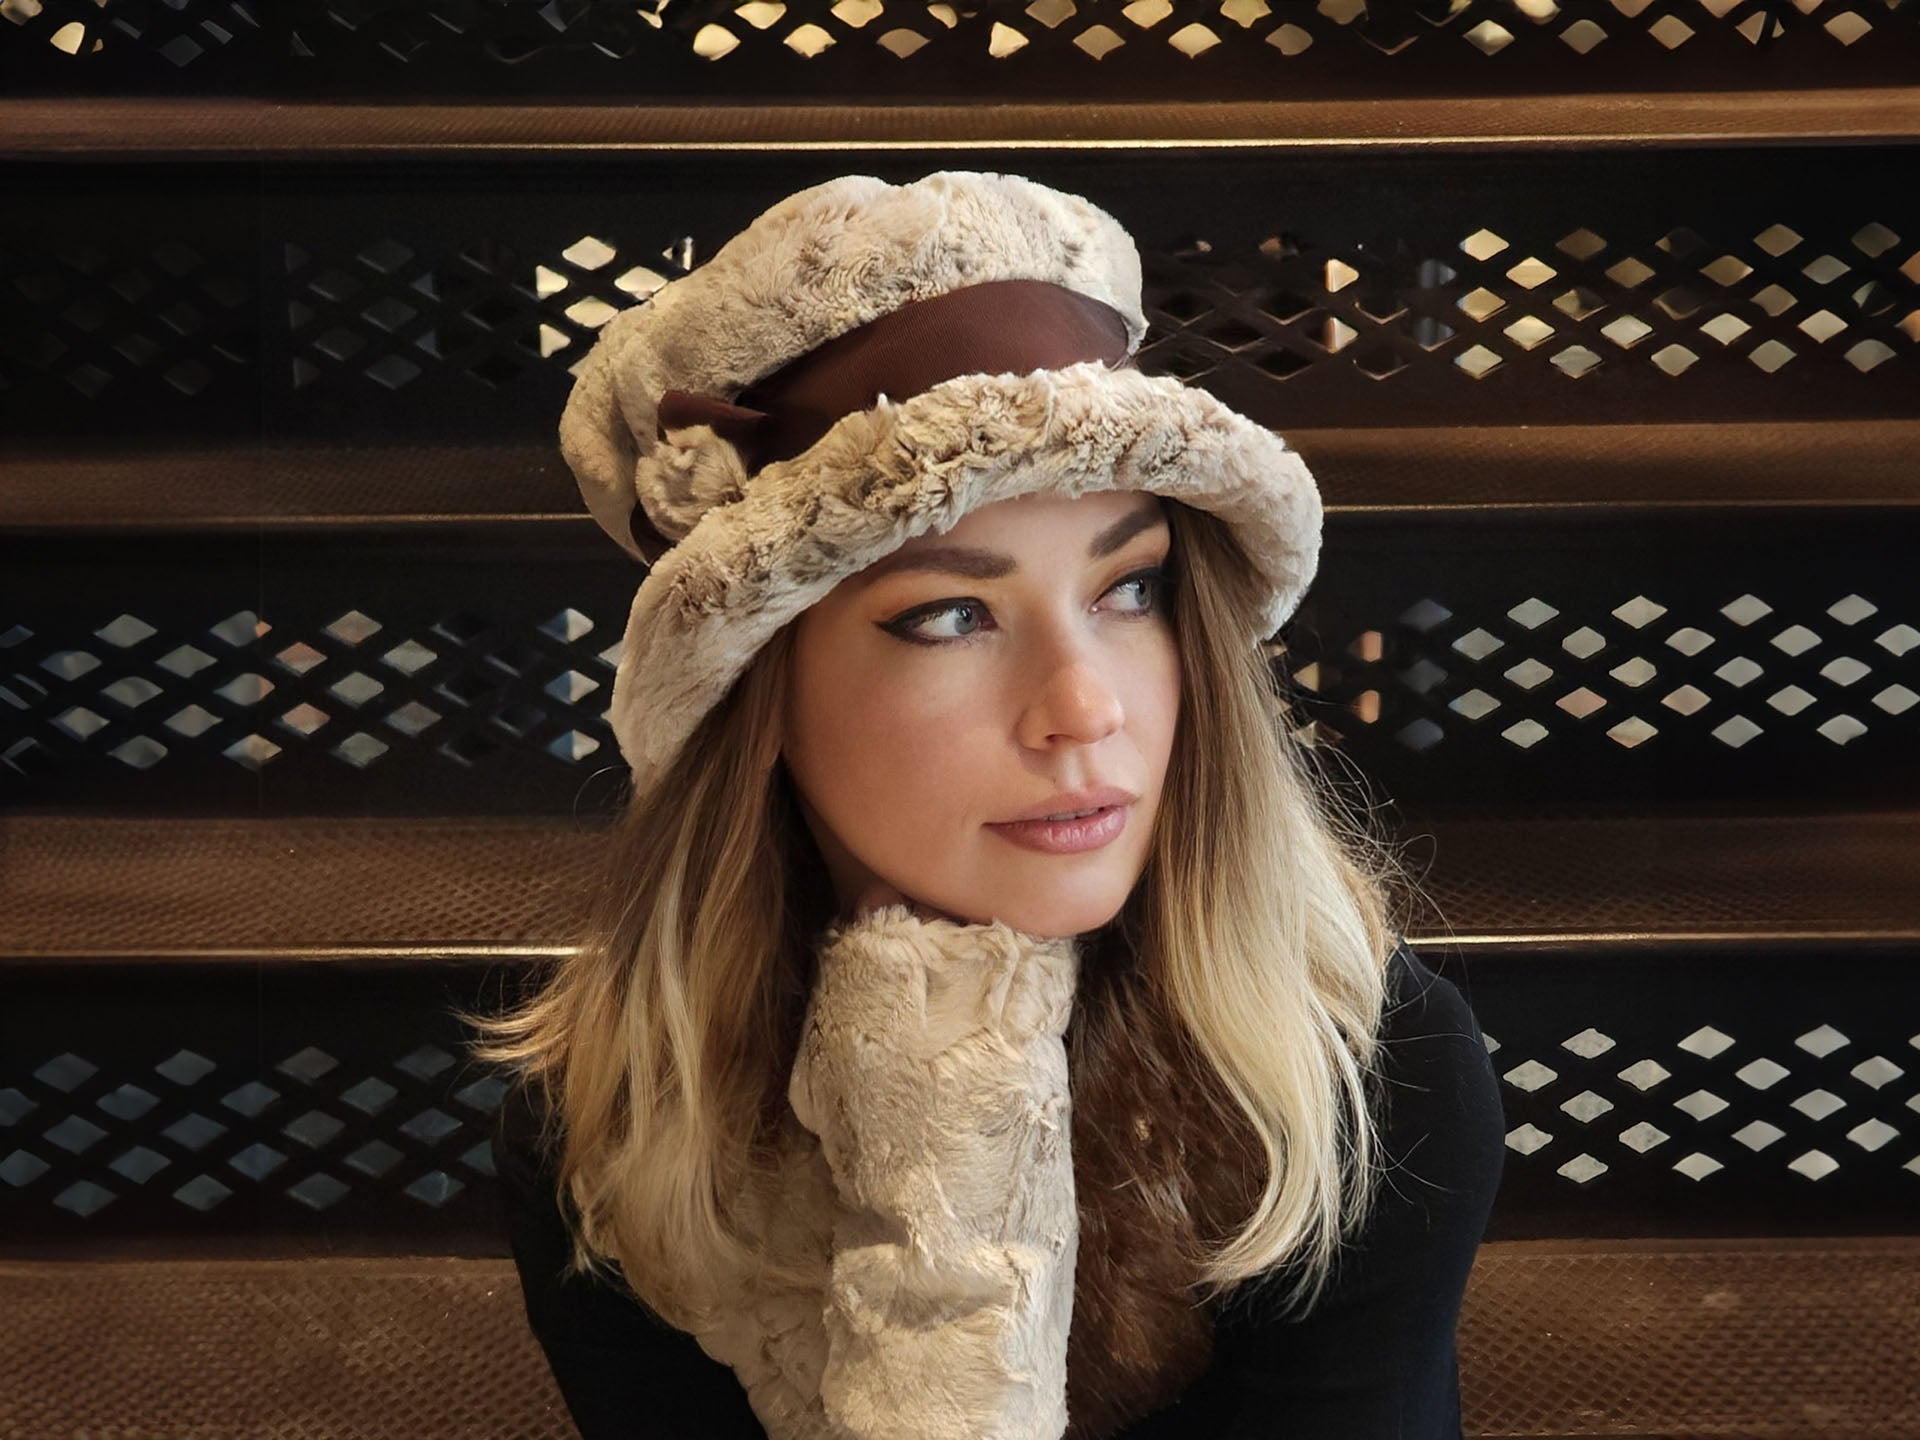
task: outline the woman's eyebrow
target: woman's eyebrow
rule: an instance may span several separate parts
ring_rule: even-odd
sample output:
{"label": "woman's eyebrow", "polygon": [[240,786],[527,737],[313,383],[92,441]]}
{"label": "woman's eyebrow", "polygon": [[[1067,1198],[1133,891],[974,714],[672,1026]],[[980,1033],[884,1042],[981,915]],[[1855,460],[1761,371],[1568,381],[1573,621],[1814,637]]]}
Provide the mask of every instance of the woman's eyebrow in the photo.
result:
{"label": "woman's eyebrow", "polygon": [[[1005,553],[974,547],[943,544],[909,552],[897,551],[864,570],[862,578],[875,579],[881,575],[909,571],[929,571],[952,574],[974,579],[995,579],[1017,572],[1016,560]],[[1156,503],[1134,510],[1095,536],[1088,547],[1088,558],[1097,559],[1117,551],[1137,534],[1154,527],[1166,527],[1164,513]]]}

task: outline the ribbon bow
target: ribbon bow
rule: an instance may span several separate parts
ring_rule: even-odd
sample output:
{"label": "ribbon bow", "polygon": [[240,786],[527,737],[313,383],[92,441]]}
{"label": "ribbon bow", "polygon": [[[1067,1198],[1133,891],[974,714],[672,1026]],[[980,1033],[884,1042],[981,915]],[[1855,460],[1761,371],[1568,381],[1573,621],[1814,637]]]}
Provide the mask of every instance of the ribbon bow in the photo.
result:
{"label": "ribbon bow", "polygon": [[668,430],[706,424],[741,452],[749,474],[757,467],[752,463],[751,450],[771,416],[769,412],[728,402],[712,396],[679,390],[668,390],[661,395],[657,409],[657,438],[664,441]]}

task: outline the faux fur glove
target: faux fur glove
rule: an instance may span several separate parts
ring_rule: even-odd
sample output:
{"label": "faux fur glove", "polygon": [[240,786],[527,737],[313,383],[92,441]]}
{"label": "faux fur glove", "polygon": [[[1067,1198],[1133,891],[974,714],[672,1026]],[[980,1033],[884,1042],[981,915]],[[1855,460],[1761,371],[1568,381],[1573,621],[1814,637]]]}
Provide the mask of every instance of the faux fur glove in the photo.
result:
{"label": "faux fur glove", "polygon": [[890,905],[827,930],[788,1092],[799,1123],[819,1138],[837,1196],[825,1313],[826,1357],[818,1395],[833,1434],[875,1440],[1055,1440],[1067,1430],[1066,1365],[1078,1237],[1065,1037],[1080,958],[1073,938],[1042,939],[998,922],[984,925],[918,918],[904,905]]}

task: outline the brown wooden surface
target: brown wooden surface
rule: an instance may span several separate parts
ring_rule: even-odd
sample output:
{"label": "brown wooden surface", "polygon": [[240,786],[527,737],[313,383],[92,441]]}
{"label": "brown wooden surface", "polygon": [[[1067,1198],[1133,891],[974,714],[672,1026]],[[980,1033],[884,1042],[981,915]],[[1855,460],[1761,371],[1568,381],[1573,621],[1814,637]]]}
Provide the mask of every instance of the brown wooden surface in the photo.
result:
{"label": "brown wooden surface", "polygon": [[684,148],[896,150],[904,146],[1022,145],[1050,149],[1105,145],[1236,144],[1329,150],[1438,145],[1453,149],[1586,149],[1598,144],[1842,144],[1920,138],[1920,93],[1910,86],[1835,90],[1507,96],[1432,99],[948,105],[633,104],[624,98],[612,103],[281,102],[248,98],[69,97],[0,101],[0,159],[247,158],[364,160],[392,154],[449,155],[557,150],[574,160],[598,152]]}
{"label": "brown wooden surface", "polygon": [[[203,1261],[60,1265],[0,1264],[0,1440],[79,1435],[232,1437],[268,1435],[316,1440],[566,1439],[574,1433],[523,1313],[511,1261],[402,1258],[381,1260]],[[1464,1431],[1477,1440],[1586,1436],[1721,1436],[1743,1440],[1911,1440],[1920,1423],[1920,1238],[1844,1239],[1794,1237],[1775,1241],[1553,1241],[1486,1243],[1476,1259],[1458,1328]]]}

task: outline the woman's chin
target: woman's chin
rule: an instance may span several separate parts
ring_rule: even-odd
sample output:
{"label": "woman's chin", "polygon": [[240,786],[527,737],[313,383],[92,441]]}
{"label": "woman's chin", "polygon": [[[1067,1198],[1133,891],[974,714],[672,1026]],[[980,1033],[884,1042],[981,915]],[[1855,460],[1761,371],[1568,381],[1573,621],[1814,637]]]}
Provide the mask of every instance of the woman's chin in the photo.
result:
{"label": "woman's chin", "polygon": [[1061,938],[1079,935],[1101,928],[1117,915],[1124,901],[1123,896],[1109,904],[1092,903],[1065,904],[1057,900],[1011,905],[986,903],[954,909],[951,913],[974,917],[974,923],[987,923],[998,919],[1018,931],[1043,938]]}

